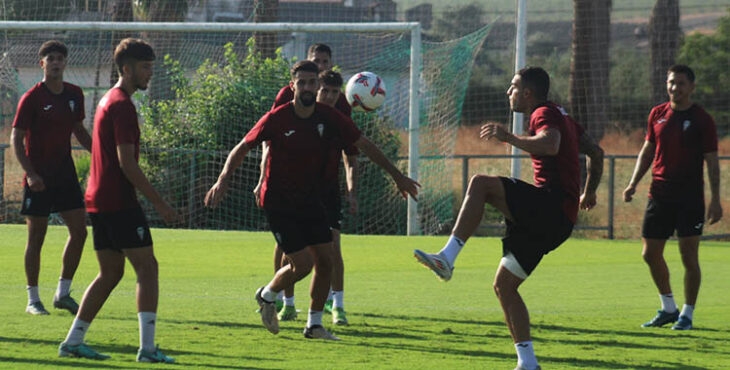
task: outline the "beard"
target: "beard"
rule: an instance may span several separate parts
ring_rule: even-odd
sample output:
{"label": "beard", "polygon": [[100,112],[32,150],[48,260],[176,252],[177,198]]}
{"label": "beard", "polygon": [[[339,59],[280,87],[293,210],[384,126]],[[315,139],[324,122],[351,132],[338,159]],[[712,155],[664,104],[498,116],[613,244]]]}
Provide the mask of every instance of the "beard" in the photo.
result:
{"label": "beard", "polygon": [[311,106],[315,103],[316,99],[314,93],[310,92],[304,92],[300,94],[300,102],[303,106],[307,107]]}

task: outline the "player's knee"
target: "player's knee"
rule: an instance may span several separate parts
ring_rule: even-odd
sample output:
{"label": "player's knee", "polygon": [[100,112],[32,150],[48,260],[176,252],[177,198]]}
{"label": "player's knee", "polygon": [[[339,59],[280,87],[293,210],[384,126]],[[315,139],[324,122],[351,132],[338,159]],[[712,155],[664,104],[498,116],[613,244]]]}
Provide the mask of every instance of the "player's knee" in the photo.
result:
{"label": "player's knee", "polygon": [[108,285],[115,286],[122,278],[124,274],[124,270],[123,265],[120,269],[120,267],[101,268],[98,278],[100,280],[104,283]]}
{"label": "player's knee", "polygon": [[468,191],[469,195],[482,195],[487,196],[495,191],[495,187],[499,185],[499,178],[494,176],[490,176],[478,174],[473,176],[470,180]]}
{"label": "player's knee", "polygon": [[88,232],[85,226],[81,227],[79,227],[71,229],[69,231],[70,238],[81,242],[81,243],[85,242],[86,239],[88,235]]}
{"label": "player's knee", "polygon": [[158,263],[155,257],[153,256],[150,258],[148,258],[143,261],[139,262],[135,268],[138,278],[142,279],[157,278],[158,272]]}
{"label": "player's knee", "polygon": [[642,252],[642,257],[644,261],[648,264],[653,264],[659,262],[662,258],[662,254],[656,251],[644,249]]}

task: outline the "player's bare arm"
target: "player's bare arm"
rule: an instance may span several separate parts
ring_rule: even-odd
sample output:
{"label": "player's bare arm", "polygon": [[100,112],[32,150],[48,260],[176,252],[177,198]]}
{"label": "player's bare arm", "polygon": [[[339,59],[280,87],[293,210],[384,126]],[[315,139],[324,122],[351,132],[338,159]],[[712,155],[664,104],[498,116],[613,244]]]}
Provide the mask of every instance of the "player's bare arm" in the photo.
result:
{"label": "player's bare arm", "polygon": [[604,151],[586,131],[579,137],[579,152],[586,155],[586,162],[587,174],[585,187],[579,203],[580,209],[589,210],[595,206],[597,202],[596,197],[596,191],[601,179],[603,171]]}
{"label": "player's bare arm", "polygon": [[31,190],[36,192],[45,190],[45,185],[43,180],[35,171],[29,159],[26,155],[25,140],[25,131],[21,129],[13,128],[11,132],[11,140],[16,158],[25,172],[28,185]]}
{"label": "player's bare arm", "polygon": [[260,174],[258,182],[256,186],[253,191],[254,196],[257,207],[262,207],[262,203],[260,197],[261,188],[265,175],[266,169],[269,153],[269,146],[265,141],[261,145],[262,150],[260,166]]}
{"label": "player's bare arm", "polygon": [[120,167],[125,176],[135,188],[139,190],[153,205],[158,213],[167,224],[178,221],[179,217],[178,213],[167,203],[162,198],[150,183],[140,168],[135,157],[135,144],[119,144],[116,148]]}
{"label": "player's bare arm", "polygon": [[630,202],[635,191],[638,183],[651,166],[654,158],[655,148],[655,144],[648,141],[645,141],[639,153],[635,167],[630,182],[623,193],[624,202]]}
{"label": "player's bare arm", "polygon": [[356,214],[358,209],[357,196],[358,167],[357,155],[349,155],[343,151],[342,155],[344,166],[346,183],[347,185],[347,195],[350,208],[349,210],[351,214]]}
{"label": "player's bare arm", "polygon": [[704,153],[704,159],[707,165],[707,170],[711,193],[711,199],[707,211],[706,218],[710,225],[718,222],[722,217],[723,213],[720,198],[720,170],[718,156],[717,152]]}
{"label": "player's bare arm", "polygon": [[73,133],[76,138],[81,145],[91,153],[92,139],[88,132],[83,125],[82,121],[77,121],[74,125],[73,129]]}
{"label": "player's bare arm", "polygon": [[557,155],[560,145],[561,136],[559,130],[552,128],[547,128],[539,132],[533,136],[525,136],[512,134],[500,123],[490,122],[482,125],[480,133],[480,138],[490,140],[488,139],[495,138],[501,141],[512,145],[534,155]]}
{"label": "player's bare arm", "polygon": [[387,158],[377,146],[364,136],[362,136],[353,144],[356,146],[373,162],[379,166],[391,176],[395,182],[402,196],[406,199],[409,194],[414,200],[417,200],[418,189],[421,185],[414,180],[402,174]]}
{"label": "player's bare arm", "polygon": [[216,183],[211,188],[207,193],[204,200],[204,204],[208,207],[215,208],[223,198],[229,186],[231,176],[242,163],[246,155],[253,147],[251,143],[247,143],[244,138],[239,144],[238,143],[229,154],[225,163],[224,167],[221,172]]}

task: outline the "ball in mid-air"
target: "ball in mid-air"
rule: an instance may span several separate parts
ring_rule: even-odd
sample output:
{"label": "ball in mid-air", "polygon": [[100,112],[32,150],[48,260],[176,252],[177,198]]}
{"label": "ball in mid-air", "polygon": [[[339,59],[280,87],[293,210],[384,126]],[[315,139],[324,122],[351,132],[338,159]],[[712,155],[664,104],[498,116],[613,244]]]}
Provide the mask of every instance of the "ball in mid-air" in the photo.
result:
{"label": "ball in mid-air", "polygon": [[354,74],[347,83],[345,90],[346,99],[354,111],[365,112],[373,111],[382,105],[385,99],[386,93],[385,85],[382,79],[374,73],[366,71]]}

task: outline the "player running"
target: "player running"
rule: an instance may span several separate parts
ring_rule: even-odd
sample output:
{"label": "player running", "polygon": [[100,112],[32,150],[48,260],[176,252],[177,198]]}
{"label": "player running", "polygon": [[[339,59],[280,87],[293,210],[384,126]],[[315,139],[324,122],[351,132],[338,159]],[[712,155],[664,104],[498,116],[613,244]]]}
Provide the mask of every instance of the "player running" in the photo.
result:
{"label": "player running", "polygon": [[304,334],[305,338],[339,340],[322,326],[322,316],[332,274],[332,237],[322,197],[325,164],[331,152],[354,144],[374,162],[390,174],[402,195],[416,198],[419,184],[401,173],[372,142],[363,136],[352,121],[335,109],[315,101],[319,87],[318,68],[313,61],[299,61],[291,68],[291,83],[295,99],[265,114],[230,153],[217,181],[207,193],[205,199],[206,206],[214,207],[219,204],[228,189],[231,176],[249,151],[265,141],[270,141],[270,151],[267,169],[261,191],[261,200],[270,228],[289,263],[277,271],[271,282],[257,290],[255,296],[264,326],[275,335],[279,330],[275,301],[280,291],[305,277],[315,267],[310,289],[311,302]]}
{"label": "player running", "polygon": [[67,310],[73,314],[77,314],[78,304],[70,295],[70,288],[74,274],[79,264],[87,234],[83,197],[71,153],[70,137],[72,133],[84,148],[91,150],[91,138],[82,123],[85,116],[83,92],[79,87],[63,81],[63,76],[67,63],[68,49],[62,42],[53,40],[43,43],[39,50],[40,64],[44,78],[21,97],[12,129],[11,139],[16,157],[24,171],[24,195],[20,213],[25,216],[28,229],[28,240],[25,252],[25,267],[28,296],[27,313],[35,315],[49,315],[40,299],[38,285],[40,266],[40,253],[45,237],[50,213],[58,212],[68,228],[69,236],[64,250],[61,274],[53,301],[53,307]]}
{"label": "player running", "polygon": [[[467,240],[475,231],[481,221],[486,202],[504,214],[506,225],[506,234],[502,241],[504,254],[495,276],[494,289],[503,309],[506,323],[513,339],[518,357],[517,369],[539,369],[531,340],[528,311],[518,291],[519,286],[531,273],[545,255],[559,246],[569,237],[577,218],[578,208],[591,209],[596,203],[596,190],[602,174],[603,162],[603,151],[579,125],[558,105],[546,100],[549,89],[549,75],[539,66],[521,69],[513,78],[507,93],[512,111],[530,114],[529,135],[523,136],[510,133],[501,124],[487,123],[481,127],[480,138],[494,138],[517,147],[531,154],[535,186],[514,178],[478,175],[472,177],[452,234],[444,248],[437,255],[415,250],[415,257],[444,281],[451,279],[455,260]],[[587,154],[588,173],[584,193],[579,197],[580,185],[579,152]]]}
{"label": "player running", "polygon": [[101,360],[111,357],[94,350],[84,343],[84,337],[92,321],[124,274],[125,257],[129,260],[137,275],[137,305],[140,334],[140,346],[136,358],[137,362],[150,362],[173,363],[174,359],[163,354],[155,345],[156,314],[158,301],[158,265],[153,250],[153,243],[145,215],[137,199],[135,190],[139,190],[153,205],[165,222],[170,223],[178,219],[176,211],[166,203],[148,181],[138,165],[140,133],[136,110],[131,98],[134,91],[146,89],[151,78],[155,55],[152,47],[143,40],[128,38],[121,41],[114,52],[114,58],[120,77],[116,85],[105,94],[98,104],[94,122],[92,161],[86,195],[86,202],[93,229],[94,246],[101,271],[85,292],[79,311],[64,342],[59,346],[59,356],[73,356]]}
{"label": "player running", "polygon": [[[623,194],[625,202],[631,201],[639,181],[653,163],[649,197],[642,228],[643,258],[647,264],[660,296],[661,308],[653,319],[643,324],[642,327],[658,327],[674,322],[673,330],[688,330],[692,328],[693,313],[700,286],[701,276],[698,255],[699,244],[705,220],[705,212],[703,174],[703,161],[707,163],[708,176],[710,183],[711,197],[706,217],[711,225],[722,219],[722,209],[720,201],[720,175],[717,132],[713,118],[701,107],[693,102],[691,96],[695,88],[695,75],[690,67],[683,65],[676,65],[669,68],[667,76],[667,91],[670,101],[653,108],[648,119],[648,130],[645,141],[639,153],[632,177]],[[685,301],[680,314],[674,300],[670,284],[668,267],[662,254],[667,240],[675,230],[685,271],[684,284]]]}
{"label": "player running", "polygon": [[[334,268],[330,296],[325,304],[325,311],[332,312],[333,323],[337,325],[348,325],[344,308],[344,264],[341,253],[340,236],[342,217],[339,185],[328,189],[328,199],[325,204],[333,236],[333,245],[335,252],[333,264]],[[349,212],[353,214],[357,211],[356,185],[357,181],[357,148],[352,146],[342,151],[342,156],[348,189],[347,199],[350,206]],[[321,85],[317,98],[319,102],[320,96],[328,100],[327,105],[334,107],[348,117],[351,117],[351,108],[341,91],[342,79],[339,73],[331,71],[339,76],[339,85],[335,86],[334,74],[329,79],[331,83]],[[320,73],[329,70],[332,66],[332,55],[331,48],[324,44],[314,44],[309,47],[307,59],[317,64]],[[278,316],[281,321],[295,320],[297,316],[294,295],[294,286],[285,287],[282,307],[278,307],[280,301],[277,297],[277,307],[280,310]],[[258,183],[253,192],[260,207],[260,191],[266,169],[268,158],[268,144],[264,141],[262,148],[261,171]],[[292,88],[288,85],[280,90],[273,105],[272,110],[293,100],[294,96]],[[274,271],[278,271],[286,262],[281,249],[277,244],[275,248],[274,259]],[[330,176],[334,183],[338,182],[340,156],[332,157]]]}

